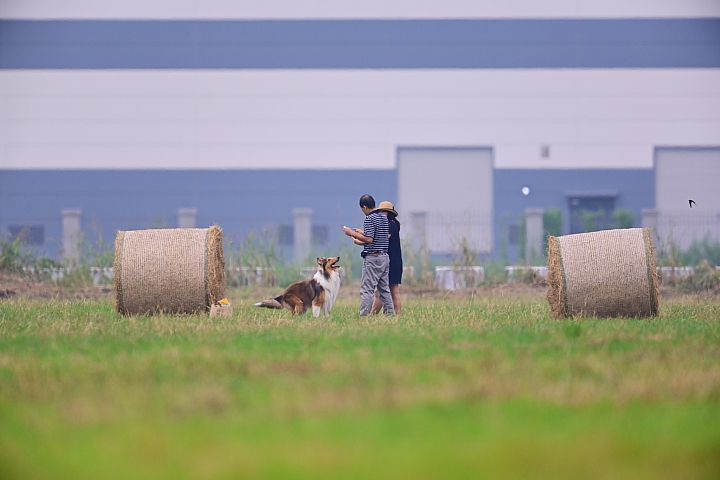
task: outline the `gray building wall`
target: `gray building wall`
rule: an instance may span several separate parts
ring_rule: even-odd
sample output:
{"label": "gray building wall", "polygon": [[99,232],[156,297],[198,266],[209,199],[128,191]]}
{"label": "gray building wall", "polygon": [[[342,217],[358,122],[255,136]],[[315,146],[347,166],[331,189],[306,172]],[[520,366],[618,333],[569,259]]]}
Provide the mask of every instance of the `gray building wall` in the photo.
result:
{"label": "gray building wall", "polygon": [[[695,240],[720,240],[720,146],[714,147],[660,147],[655,150],[655,168],[656,208],[658,212],[658,238],[663,248],[671,242],[682,249],[687,248]],[[692,209],[689,204],[691,198],[695,202]]]}
{"label": "gray building wall", "polygon": [[429,249],[436,252],[446,252],[456,250],[459,242],[466,241],[471,248],[483,252],[491,252],[493,245],[493,153],[490,147],[401,147],[397,149],[398,208],[411,216],[424,215],[422,229],[413,222],[407,222],[404,234],[414,236],[416,241],[421,238],[425,240]]}
{"label": "gray building wall", "polygon": [[[260,232],[265,228],[276,232],[278,225],[293,225],[292,209],[302,207],[313,209],[313,225],[327,227],[329,245],[339,241],[343,224],[361,226],[363,217],[358,205],[358,198],[365,193],[371,193],[378,201],[386,199],[394,200],[396,193],[396,176],[394,170],[197,170],[193,171],[87,170],[0,170],[0,232],[6,234],[11,225],[43,225],[45,229],[45,252],[56,258],[62,245],[61,210],[69,208],[82,210],[82,228],[91,242],[100,232],[106,242],[113,242],[117,231],[160,227],[177,227],[178,208],[197,208],[197,228],[218,224],[224,229],[227,239],[239,240],[251,231]],[[288,255],[292,256],[292,245],[288,245]]]}
{"label": "gray building wall", "polygon": [[[388,200],[398,204],[398,176],[396,170],[293,170],[145,171],[69,170],[54,171],[0,170],[0,232],[6,235],[9,226],[37,224],[45,227],[45,252],[56,257],[62,244],[61,209],[77,208],[82,211],[82,228],[90,240],[100,231],[105,241],[113,241],[117,230],[141,229],[161,226],[176,227],[178,208],[197,208],[197,227],[219,224],[225,231],[228,239],[238,240],[251,231],[259,232],[264,228],[276,232],[278,225],[293,225],[292,209],[300,207],[313,209],[313,226],[327,226],[329,245],[344,241],[340,228],[343,224],[360,226],[363,218],[358,206],[358,198],[365,193],[371,193],[379,201]],[[655,172],[651,169],[577,170],[515,170],[495,169],[492,173],[494,216],[494,246],[490,257],[499,259],[505,256],[513,263],[519,258],[518,244],[509,244],[508,230],[517,224],[526,208],[561,208],[565,233],[569,233],[569,207],[566,192],[609,190],[617,193],[615,207],[629,209],[636,213],[635,226],[640,226],[642,209],[655,207]],[[402,225],[410,224],[410,213],[399,209]],[[288,245],[287,257],[292,258],[292,246]],[[527,196],[522,193],[522,186],[530,188]]]}
{"label": "gray building wall", "polygon": [[[496,228],[494,257],[506,256],[511,262],[515,262],[519,257],[518,243],[509,243],[508,230],[519,225],[521,216],[527,208],[546,208],[555,207],[561,209],[563,220],[563,234],[570,234],[570,207],[567,194],[573,195],[582,192],[615,192],[615,208],[631,209],[635,214],[635,227],[641,226],[641,209],[655,206],[655,173],[653,169],[526,169],[496,169],[494,173],[495,195],[494,203]],[[523,187],[529,188],[528,195],[523,194]]]}

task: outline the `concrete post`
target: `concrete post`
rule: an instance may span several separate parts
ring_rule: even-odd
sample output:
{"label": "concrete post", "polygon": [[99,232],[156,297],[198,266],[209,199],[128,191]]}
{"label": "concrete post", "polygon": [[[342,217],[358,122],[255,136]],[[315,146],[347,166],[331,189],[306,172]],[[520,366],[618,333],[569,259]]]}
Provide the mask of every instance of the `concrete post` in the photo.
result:
{"label": "concrete post", "polygon": [[294,261],[298,263],[306,261],[310,253],[312,237],[312,219],[313,211],[308,208],[297,208],[292,211],[294,219],[294,230],[293,234],[294,242]]}
{"label": "concrete post", "polygon": [[81,209],[66,209],[61,211],[62,217],[62,231],[63,261],[70,267],[76,266],[79,261],[78,249],[78,245],[80,241],[81,231]]}
{"label": "concrete post", "polygon": [[658,225],[658,210],[654,209],[642,209],[641,214],[642,214],[641,225],[644,228],[648,228],[656,230]]}
{"label": "concrete post", "polygon": [[544,232],[543,223],[543,210],[538,208],[526,208],[525,213],[526,239],[525,248],[525,258],[528,263],[532,262],[532,260],[542,254],[542,248]]}
{"label": "concrete post", "polygon": [[197,209],[193,208],[180,208],[177,212],[178,224],[178,228],[196,228],[197,220]]}

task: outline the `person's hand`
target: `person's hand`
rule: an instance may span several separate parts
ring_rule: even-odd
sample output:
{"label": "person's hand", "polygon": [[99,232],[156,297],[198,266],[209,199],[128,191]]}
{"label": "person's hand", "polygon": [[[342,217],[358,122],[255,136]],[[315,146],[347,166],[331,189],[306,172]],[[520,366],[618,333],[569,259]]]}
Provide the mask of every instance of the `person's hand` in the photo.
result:
{"label": "person's hand", "polygon": [[348,236],[352,236],[352,233],[351,233],[353,230],[346,226],[343,226],[343,232]]}

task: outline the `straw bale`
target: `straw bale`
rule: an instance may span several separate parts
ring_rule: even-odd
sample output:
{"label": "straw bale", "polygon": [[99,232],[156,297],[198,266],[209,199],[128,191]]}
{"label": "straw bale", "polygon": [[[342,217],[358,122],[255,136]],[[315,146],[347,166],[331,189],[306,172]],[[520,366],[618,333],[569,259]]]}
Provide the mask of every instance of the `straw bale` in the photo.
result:
{"label": "straw bale", "polygon": [[162,313],[187,314],[209,311],[210,306],[225,296],[225,267],[222,230],[216,226],[206,229],[190,228],[119,231],[115,243],[114,280],[117,313],[128,315]]}
{"label": "straw bale", "polygon": [[548,240],[548,286],[547,297],[553,316],[559,318],[582,316],[613,317],[647,317],[657,315],[659,306],[658,281],[650,229],[629,229],[609,230],[556,237],[550,236]]}

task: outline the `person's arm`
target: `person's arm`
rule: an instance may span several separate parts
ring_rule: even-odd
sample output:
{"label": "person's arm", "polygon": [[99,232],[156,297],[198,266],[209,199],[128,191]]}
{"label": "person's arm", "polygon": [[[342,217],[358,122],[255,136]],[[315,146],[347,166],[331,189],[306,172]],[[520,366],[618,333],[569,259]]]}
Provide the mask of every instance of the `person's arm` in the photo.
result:
{"label": "person's arm", "polygon": [[359,245],[370,243],[372,243],[373,239],[374,238],[364,235],[363,231],[356,229],[352,229],[344,225],[343,231],[346,235],[352,237],[355,243]]}

